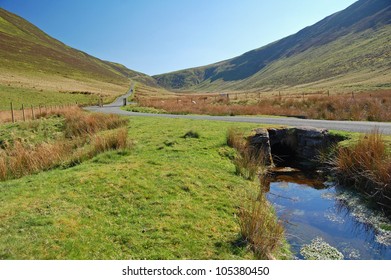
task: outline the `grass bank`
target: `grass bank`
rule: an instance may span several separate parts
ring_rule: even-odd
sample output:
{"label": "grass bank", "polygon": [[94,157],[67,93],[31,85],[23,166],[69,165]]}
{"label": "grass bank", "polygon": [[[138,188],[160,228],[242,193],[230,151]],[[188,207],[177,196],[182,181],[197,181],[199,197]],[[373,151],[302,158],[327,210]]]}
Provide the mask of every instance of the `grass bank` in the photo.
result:
{"label": "grass bank", "polygon": [[375,202],[391,216],[391,138],[383,136],[376,130],[372,132],[361,136],[336,148],[335,154],[331,160],[331,165],[339,182],[344,185],[351,186],[365,195],[371,200]]}
{"label": "grass bank", "polygon": [[278,219],[271,204],[267,201],[265,190],[267,187],[265,183],[267,176],[267,158],[263,152],[255,149],[249,144],[242,131],[234,129],[230,129],[227,133],[227,144],[235,149],[237,152],[233,160],[236,169],[236,173],[244,178],[252,180],[256,177],[259,179],[260,185],[257,195],[252,194],[248,195],[243,201],[238,213],[238,217],[243,241],[247,244],[258,258],[265,259],[274,259],[276,255],[281,255],[285,240],[283,222]]}
{"label": "grass bank", "polygon": [[[226,132],[233,124],[218,122],[134,117],[129,119],[129,135],[134,147],[129,151],[109,151],[72,167],[55,169],[0,183],[0,259],[252,259],[257,257],[242,240],[238,218],[238,210],[243,203],[243,194],[257,192],[259,188],[258,182],[237,176],[232,159],[236,152],[226,145]],[[247,131],[256,126],[249,124],[234,124]]]}

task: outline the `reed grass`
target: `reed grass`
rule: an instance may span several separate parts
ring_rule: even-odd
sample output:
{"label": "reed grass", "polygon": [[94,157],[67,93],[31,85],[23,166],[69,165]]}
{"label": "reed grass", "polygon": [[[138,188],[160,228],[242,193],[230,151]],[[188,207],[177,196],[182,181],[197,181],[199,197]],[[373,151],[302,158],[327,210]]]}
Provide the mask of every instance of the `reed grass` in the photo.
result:
{"label": "reed grass", "polygon": [[263,193],[256,198],[250,198],[246,201],[245,201],[243,206],[239,208],[238,217],[240,227],[240,231],[243,238],[249,245],[258,259],[274,259],[276,254],[278,253],[282,246],[285,238],[284,233],[284,228],[281,221],[279,221],[271,206]]}
{"label": "reed grass", "polygon": [[378,130],[374,131],[363,136],[353,145],[345,147],[339,147],[336,156],[331,162],[334,169],[340,182],[345,185],[350,185],[364,193],[373,199],[391,213],[391,157],[386,148],[386,145],[382,135]]}

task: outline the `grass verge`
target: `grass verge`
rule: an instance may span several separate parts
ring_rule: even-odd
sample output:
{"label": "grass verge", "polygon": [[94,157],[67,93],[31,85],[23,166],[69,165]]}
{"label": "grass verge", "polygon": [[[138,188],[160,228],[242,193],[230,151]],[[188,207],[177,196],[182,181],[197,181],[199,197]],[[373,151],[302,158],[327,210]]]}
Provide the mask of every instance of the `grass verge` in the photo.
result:
{"label": "grass verge", "polygon": [[[232,124],[220,122],[133,117],[129,121],[128,137],[135,143],[131,151],[108,151],[72,167],[64,169],[58,168],[13,180],[0,182],[0,259],[255,259],[254,253],[243,244],[238,244],[240,229],[237,217],[243,194],[259,189],[258,182],[248,180],[236,175],[231,158],[236,152],[226,145],[226,132]],[[243,130],[250,130],[256,126],[250,124],[238,124]],[[198,137],[183,137],[190,131]]]}

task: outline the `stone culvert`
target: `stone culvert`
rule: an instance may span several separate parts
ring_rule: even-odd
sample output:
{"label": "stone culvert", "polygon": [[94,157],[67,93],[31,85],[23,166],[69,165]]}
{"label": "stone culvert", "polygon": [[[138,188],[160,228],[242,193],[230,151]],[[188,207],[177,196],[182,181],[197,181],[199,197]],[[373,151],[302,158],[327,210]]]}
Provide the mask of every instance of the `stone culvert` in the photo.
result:
{"label": "stone culvert", "polygon": [[272,128],[268,129],[262,128],[255,129],[248,138],[249,144],[257,151],[265,152],[268,165],[282,167],[293,167],[303,169],[315,169],[318,165],[317,160],[320,152],[326,149],[335,143],[341,140],[336,136],[329,134],[328,130],[311,127],[298,127],[294,128]]}

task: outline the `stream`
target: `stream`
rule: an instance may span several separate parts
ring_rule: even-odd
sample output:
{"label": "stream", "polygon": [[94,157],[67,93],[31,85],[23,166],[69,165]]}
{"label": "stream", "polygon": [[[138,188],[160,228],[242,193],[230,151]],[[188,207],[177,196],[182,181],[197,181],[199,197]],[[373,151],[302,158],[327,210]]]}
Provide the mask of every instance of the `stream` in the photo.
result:
{"label": "stream", "polygon": [[296,258],[301,260],[305,257],[299,252],[303,246],[320,237],[324,241],[344,255],[342,259],[363,259],[367,260],[374,259],[391,259],[391,221],[379,211],[371,208],[359,195],[349,190],[344,189],[332,183],[324,183],[315,179],[311,179],[302,172],[288,172],[273,176],[270,180],[270,189],[267,194],[267,198],[273,205],[280,219],[284,221],[286,237]]}

